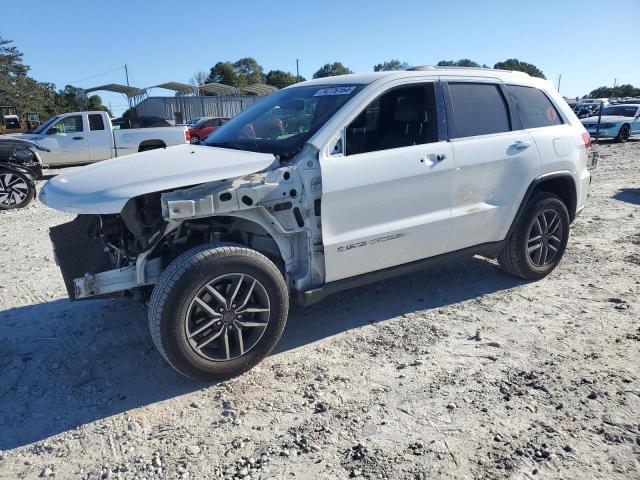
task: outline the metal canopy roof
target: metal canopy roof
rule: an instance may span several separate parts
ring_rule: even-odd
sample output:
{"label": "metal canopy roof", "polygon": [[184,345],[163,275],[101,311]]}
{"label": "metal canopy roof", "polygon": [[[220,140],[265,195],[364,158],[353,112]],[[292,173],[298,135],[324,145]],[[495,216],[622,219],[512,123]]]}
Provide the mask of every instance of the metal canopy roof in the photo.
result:
{"label": "metal canopy roof", "polygon": [[109,91],[123,94],[130,98],[140,96],[145,94],[144,90],[139,89],[139,88],[116,84],[108,84],[83,90],[87,93],[97,91]]}
{"label": "metal canopy roof", "polygon": [[275,86],[264,84],[253,84],[251,85],[240,86],[239,89],[242,92],[254,95],[260,96],[264,96],[273,93],[279,89]]}
{"label": "metal canopy roof", "polygon": [[183,83],[177,82],[166,82],[166,83],[155,85],[147,88],[161,88],[175,91],[181,94],[197,93],[198,87],[191,85]]}
{"label": "metal canopy roof", "polygon": [[203,85],[199,86],[198,89],[201,92],[207,93],[219,96],[237,95],[237,89],[231,86],[219,83],[210,83]]}

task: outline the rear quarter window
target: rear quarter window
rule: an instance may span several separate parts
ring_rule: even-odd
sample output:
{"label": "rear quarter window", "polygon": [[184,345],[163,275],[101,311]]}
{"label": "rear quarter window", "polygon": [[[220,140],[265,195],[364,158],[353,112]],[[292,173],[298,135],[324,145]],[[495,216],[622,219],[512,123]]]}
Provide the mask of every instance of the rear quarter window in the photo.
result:
{"label": "rear quarter window", "polygon": [[452,82],[448,83],[455,126],[453,130],[452,138],[458,138],[506,132],[511,130],[508,110],[505,100],[498,86],[494,84],[484,83],[461,83]]}
{"label": "rear quarter window", "polygon": [[558,111],[543,91],[537,88],[524,86],[508,85],[507,89],[513,100],[518,114],[525,129],[544,127],[564,124]]}

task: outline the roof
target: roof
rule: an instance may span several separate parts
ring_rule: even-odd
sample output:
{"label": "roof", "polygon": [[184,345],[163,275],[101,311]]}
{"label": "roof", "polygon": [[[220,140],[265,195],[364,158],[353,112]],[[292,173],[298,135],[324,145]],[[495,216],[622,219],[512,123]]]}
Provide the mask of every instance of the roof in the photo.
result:
{"label": "roof", "polygon": [[237,92],[236,88],[231,86],[219,83],[209,83],[198,87],[199,92],[203,92],[219,96],[235,95]]}
{"label": "roof", "polygon": [[541,80],[530,76],[524,72],[482,68],[458,67],[440,67],[425,66],[421,67],[415,67],[411,70],[389,71],[341,75],[310,80],[293,85],[296,86],[306,86],[340,84],[368,84],[380,79],[385,78],[391,79],[396,78],[404,78],[414,76],[418,77],[431,76],[463,76],[507,79],[521,81],[525,80],[531,82]]}
{"label": "roof", "polygon": [[264,96],[273,93],[279,89],[275,86],[264,84],[252,84],[250,85],[240,86],[238,90],[242,93],[247,93],[259,96]]}
{"label": "roof", "polygon": [[139,88],[116,84],[107,84],[101,86],[93,87],[88,89],[84,89],[84,92],[87,93],[97,91],[108,91],[125,94],[128,98],[139,96],[144,94],[144,90],[139,89]]}
{"label": "roof", "polygon": [[177,82],[167,82],[161,84],[155,85],[147,88],[161,88],[175,91],[181,94],[197,93],[198,87],[191,85],[183,83]]}

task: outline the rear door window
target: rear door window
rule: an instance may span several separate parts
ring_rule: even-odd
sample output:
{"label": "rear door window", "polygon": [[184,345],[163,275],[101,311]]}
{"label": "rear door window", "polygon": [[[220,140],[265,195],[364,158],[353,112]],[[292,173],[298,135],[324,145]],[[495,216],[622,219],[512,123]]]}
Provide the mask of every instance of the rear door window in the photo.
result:
{"label": "rear door window", "polygon": [[89,117],[89,127],[91,131],[96,131],[103,130],[105,129],[103,120],[102,115],[98,114],[90,114]]}
{"label": "rear door window", "polygon": [[563,124],[563,122],[556,108],[542,91],[534,87],[508,85],[507,88],[514,101],[518,114],[525,129],[551,126]]}
{"label": "rear door window", "polygon": [[511,130],[510,122],[506,102],[498,86],[494,84],[484,83],[464,83],[450,82],[448,84],[454,120],[454,127],[450,133],[451,138],[457,138],[506,132]]}

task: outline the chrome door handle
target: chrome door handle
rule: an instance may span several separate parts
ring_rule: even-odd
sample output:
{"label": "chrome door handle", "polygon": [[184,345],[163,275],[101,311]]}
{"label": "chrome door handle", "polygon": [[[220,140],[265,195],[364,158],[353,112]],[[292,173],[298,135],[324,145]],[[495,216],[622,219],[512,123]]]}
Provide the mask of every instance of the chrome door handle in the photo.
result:
{"label": "chrome door handle", "polygon": [[433,163],[437,163],[441,162],[447,158],[446,154],[429,154],[420,159],[421,164],[422,163],[427,163],[425,162],[430,161]]}
{"label": "chrome door handle", "polygon": [[522,151],[530,147],[531,146],[531,142],[525,141],[517,141],[509,147],[517,151]]}

